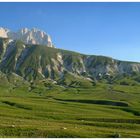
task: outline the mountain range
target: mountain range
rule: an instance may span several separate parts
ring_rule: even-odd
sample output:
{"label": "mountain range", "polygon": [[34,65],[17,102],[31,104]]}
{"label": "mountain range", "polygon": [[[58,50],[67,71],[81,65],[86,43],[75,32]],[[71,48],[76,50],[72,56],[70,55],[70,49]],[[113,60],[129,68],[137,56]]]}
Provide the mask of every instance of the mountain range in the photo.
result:
{"label": "mountain range", "polygon": [[[79,53],[65,50],[54,48],[50,36],[43,31],[34,28],[30,29],[25,28],[15,32],[8,30],[10,29],[0,28],[0,71],[6,75],[12,73],[17,75],[28,81],[47,79],[49,79],[59,84],[67,85],[71,85],[78,84],[79,81],[87,81],[90,83],[101,80],[105,80],[108,82],[116,81],[114,79],[118,78],[123,77],[123,79],[127,77],[128,79],[135,80],[135,82],[140,82],[138,77],[140,72],[140,63],[136,62],[130,62],[117,60],[109,57],[92,55],[81,54]],[[74,82],[76,78],[76,83]]]}
{"label": "mountain range", "polygon": [[5,28],[0,28],[0,123],[0,137],[3,138],[69,138],[126,138],[130,137],[135,138],[140,138],[140,63],[116,60],[110,57],[84,54],[67,50],[55,48],[49,35],[40,29],[31,29],[23,28],[16,32]]}

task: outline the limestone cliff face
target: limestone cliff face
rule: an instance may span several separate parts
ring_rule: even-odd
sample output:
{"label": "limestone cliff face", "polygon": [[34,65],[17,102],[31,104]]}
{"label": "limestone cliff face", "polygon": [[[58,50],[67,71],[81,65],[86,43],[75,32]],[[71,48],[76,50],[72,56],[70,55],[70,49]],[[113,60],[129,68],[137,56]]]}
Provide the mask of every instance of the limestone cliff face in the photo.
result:
{"label": "limestone cliff face", "polygon": [[10,29],[2,28],[1,26],[0,31],[0,37],[7,38],[9,38],[13,40],[21,40],[26,44],[34,44],[47,45],[49,47],[53,47],[52,41],[50,36],[46,33],[45,32],[35,28],[30,29],[26,28],[20,29],[19,31],[15,32],[8,30]]}

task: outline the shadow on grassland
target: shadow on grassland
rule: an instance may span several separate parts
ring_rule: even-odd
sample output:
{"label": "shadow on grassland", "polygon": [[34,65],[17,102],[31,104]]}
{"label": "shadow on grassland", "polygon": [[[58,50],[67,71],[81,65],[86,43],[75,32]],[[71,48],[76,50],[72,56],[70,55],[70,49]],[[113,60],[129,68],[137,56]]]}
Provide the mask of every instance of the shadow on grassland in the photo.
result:
{"label": "shadow on grassland", "polygon": [[10,106],[12,106],[18,108],[29,110],[31,110],[33,109],[24,105],[12,102],[8,101],[3,101],[1,102]]}
{"label": "shadow on grassland", "polygon": [[92,104],[105,105],[119,106],[128,107],[129,106],[128,103],[124,102],[115,101],[105,100],[91,100],[77,99],[79,100],[75,99],[62,99],[52,98],[59,101],[72,102],[83,103]]}

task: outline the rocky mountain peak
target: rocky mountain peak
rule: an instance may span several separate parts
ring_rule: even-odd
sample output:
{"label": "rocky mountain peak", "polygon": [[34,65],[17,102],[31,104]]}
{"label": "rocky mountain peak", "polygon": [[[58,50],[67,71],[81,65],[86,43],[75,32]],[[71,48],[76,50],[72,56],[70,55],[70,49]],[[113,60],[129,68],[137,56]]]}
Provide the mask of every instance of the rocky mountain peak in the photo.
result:
{"label": "rocky mountain peak", "polygon": [[7,38],[8,37],[7,34],[9,31],[8,29],[1,27],[0,28],[0,37]]}
{"label": "rocky mountain peak", "polygon": [[40,30],[41,29],[34,28],[30,29],[26,28],[23,28],[19,30],[16,32],[10,30],[5,28],[0,27],[0,37],[5,38],[9,38],[13,40],[22,40],[24,43],[29,44],[47,45],[49,47],[53,47],[52,41],[50,36],[45,32]]}
{"label": "rocky mountain peak", "polygon": [[30,30],[28,28],[22,28],[24,29],[20,29],[19,32],[23,33],[21,34],[25,34]]}

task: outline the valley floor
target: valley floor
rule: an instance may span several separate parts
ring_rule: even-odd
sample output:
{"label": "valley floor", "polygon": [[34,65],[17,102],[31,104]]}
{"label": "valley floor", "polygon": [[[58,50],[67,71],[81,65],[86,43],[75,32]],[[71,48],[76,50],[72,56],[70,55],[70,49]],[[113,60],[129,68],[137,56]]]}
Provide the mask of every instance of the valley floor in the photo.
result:
{"label": "valley floor", "polygon": [[71,138],[76,137],[81,138],[89,138],[120,137],[140,137],[140,86],[126,86],[114,85],[101,84],[88,88],[67,88],[55,86],[50,88],[43,87],[39,86],[34,87],[30,92],[27,85],[13,88],[4,86],[0,86],[0,137],[30,137],[34,138],[39,137],[49,137],[53,138],[62,137],[67,137]]}

